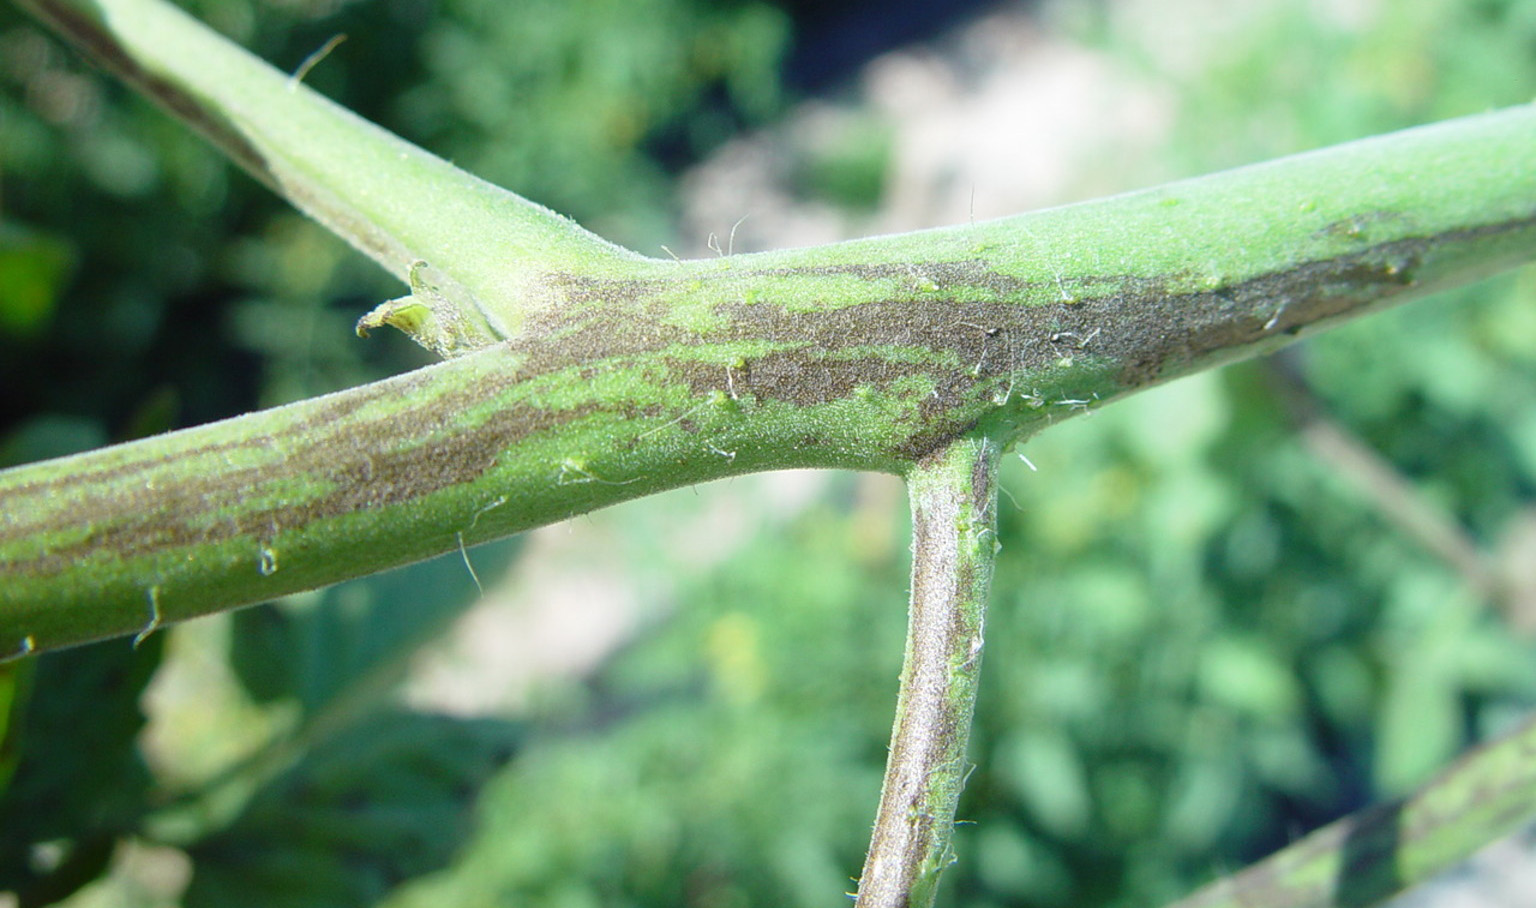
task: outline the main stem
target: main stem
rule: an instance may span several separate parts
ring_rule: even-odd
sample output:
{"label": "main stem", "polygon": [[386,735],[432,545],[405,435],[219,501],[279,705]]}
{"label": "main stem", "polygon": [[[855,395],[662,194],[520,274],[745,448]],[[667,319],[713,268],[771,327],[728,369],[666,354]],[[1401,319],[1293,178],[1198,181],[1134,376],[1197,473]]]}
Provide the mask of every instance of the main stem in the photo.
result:
{"label": "main stem", "polygon": [[896,715],[879,809],[857,896],[856,908],[924,908],[932,903],[942,869],[951,862],[950,839],[958,799],[967,773],[966,750],[977,690],[984,635],[984,617],[996,549],[995,512],[998,445],[989,437],[964,437],[924,459],[907,475],[913,524],[912,587],[907,644]]}
{"label": "main stem", "polygon": [[[962,437],[1025,438],[1047,425],[1158,382],[1279,347],[1340,320],[1536,258],[1536,107],[1528,106],[1409,131],[1106,200],[977,224],[821,247],[680,263],[572,253],[527,266],[548,306],[534,306],[505,340],[422,371],[288,407],[0,474],[0,659],[153,627],[386,569],[665,489],[768,469],[824,467],[905,473]],[[489,295],[472,264],[449,275],[483,303]],[[78,2],[140,25],[123,5]],[[479,251],[483,263],[514,249],[493,240]],[[521,236],[526,207],[512,204],[509,230]],[[435,298],[432,269],[416,269],[425,296]],[[428,251],[451,251],[458,233],[448,231]],[[440,214],[457,224],[460,205]]]}

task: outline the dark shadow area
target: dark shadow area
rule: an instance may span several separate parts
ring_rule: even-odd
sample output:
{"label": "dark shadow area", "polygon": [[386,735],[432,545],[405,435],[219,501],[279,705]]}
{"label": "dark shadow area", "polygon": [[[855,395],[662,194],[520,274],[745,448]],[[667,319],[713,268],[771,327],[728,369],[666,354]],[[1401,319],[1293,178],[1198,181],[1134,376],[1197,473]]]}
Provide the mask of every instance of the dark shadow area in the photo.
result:
{"label": "dark shadow area", "polygon": [[1397,868],[1396,855],[1401,845],[1401,824],[1403,805],[1402,801],[1392,801],[1366,811],[1345,835],[1341,847],[1341,859],[1334,903],[1343,908],[1364,908],[1375,905],[1402,890],[1404,883]]}
{"label": "dark shadow area", "polygon": [[996,0],[888,0],[879,3],[866,0],[775,0],[792,17],[794,22],[792,44],[783,68],[786,87],[794,92],[812,94],[830,89],[871,59],[898,47],[939,35],[979,13],[1001,6]]}

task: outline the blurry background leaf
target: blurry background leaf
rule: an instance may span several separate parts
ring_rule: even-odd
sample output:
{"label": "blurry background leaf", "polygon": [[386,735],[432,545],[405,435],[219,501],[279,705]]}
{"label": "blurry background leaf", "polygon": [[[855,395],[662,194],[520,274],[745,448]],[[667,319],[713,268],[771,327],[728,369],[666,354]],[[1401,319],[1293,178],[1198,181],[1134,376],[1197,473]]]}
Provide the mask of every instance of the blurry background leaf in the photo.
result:
{"label": "blurry background leaf", "polygon": [[58,652],[33,663],[32,695],[11,721],[19,723],[13,739],[19,755],[12,778],[0,798],[0,890],[17,892],[27,904],[43,904],[68,895],[103,871],[118,839],[135,828],[154,783],[137,749],[136,738],[145,720],[137,701],[160,661],[163,636],[151,635],[138,648],[121,639]]}
{"label": "blurry background leaf", "polygon": [[63,240],[24,231],[13,225],[0,223],[0,336],[25,337],[42,331],[55,306],[71,261],[71,247]]}
{"label": "blurry background leaf", "polygon": [[[902,531],[885,519],[887,502],[867,514],[840,494],[770,533],[757,534],[738,558],[684,581],[679,610],[587,681],[548,692],[532,707],[529,748],[488,787],[481,805],[485,822],[454,868],[405,888],[386,903],[395,906],[771,904],[816,905],[847,887],[865,847],[870,807],[877,795],[906,623],[900,599],[888,598],[906,583]],[[843,476],[842,491],[856,488],[856,479]]]}
{"label": "blurry background leaf", "polygon": [[0,665],[0,729],[0,790],[0,798],[4,795],[20,757],[20,740],[31,682],[36,663],[31,660],[17,660]]}
{"label": "blurry background leaf", "polygon": [[11,428],[10,433],[0,441],[0,465],[9,466],[36,460],[62,456],[92,449],[107,444],[109,439],[98,422],[89,419],[55,414],[47,414],[33,417]]}
{"label": "blurry background leaf", "polygon": [[301,761],[257,792],[233,825],[191,848],[196,870],[183,903],[190,907],[303,906],[326,908],[372,904],[401,882],[446,866],[473,826],[474,798],[484,780],[514,755],[521,735],[512,724],[384,710],[311,750]]}

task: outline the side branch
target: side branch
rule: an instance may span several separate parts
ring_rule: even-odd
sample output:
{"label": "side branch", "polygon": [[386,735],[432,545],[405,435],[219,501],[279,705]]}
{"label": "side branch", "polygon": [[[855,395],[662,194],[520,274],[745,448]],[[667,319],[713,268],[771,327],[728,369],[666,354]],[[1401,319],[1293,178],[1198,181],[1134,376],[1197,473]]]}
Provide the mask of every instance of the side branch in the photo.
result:
{"label": "side branch", "polygon": [[950,841],[957,802],[969,769],[965,757],[976,696],[984,635],[984,618],[996,549],[995,522],[997,443],[988,437],[962,438],[918,464],[907,476],[913,524],[912,588],[907,645],[895,721],[879,809],[857,896],[856,908],[923,908],[932,904],[942,870],[951,862]]}
{"label": "side branch", "polygon": [[[612,273],[641,258],[586,231],[567,218],[472,175],[365,120],[304,86],[300,78],[272,67],[163,0],[17,0],[91,61],[115,73],[210,141],[246,171],[397,276],[412,283],[413,299],[455,343],[422,342],[442,354],[483,347],[516,331],[526,312],[558,303],[537,291],[537,277],[548,270],[580,269],[588,273]],[[421,262],[430,266],[428,279],[417,278]]]}

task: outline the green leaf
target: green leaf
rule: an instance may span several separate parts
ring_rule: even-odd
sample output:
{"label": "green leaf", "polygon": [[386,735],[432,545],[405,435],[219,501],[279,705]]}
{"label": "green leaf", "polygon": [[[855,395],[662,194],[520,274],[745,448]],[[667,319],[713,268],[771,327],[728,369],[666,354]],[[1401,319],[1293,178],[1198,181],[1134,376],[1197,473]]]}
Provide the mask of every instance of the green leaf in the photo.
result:
{"label": "green leaf", "polygon": [[20,737],[33,675],[37,660],[18,660],[0,666],[0,797],[5,793],[20,757]]}
{"label": "green leaf", "polygon": [[1000,748],[999,771],[1017,792],[1041,827],[1054,835],[1071,838],[1081,835],[1091,821],[1092,805],[1087,776],[1080,750],[1061,730],[1047,728],[1013,735]]}
{"label": "green leaf", "polygon": [[256,794],[240,817],[228,828],[189,849],[196,869],[183,903],[188,908],[324,908],[371,904],[403,881],[446,867],[472,830],[472,804],[479,789],[516,751],[522,732],[513,724],[497,720],[468,720],[405,712],[377,714],[320,746]]}
{"label": "green leaf", "polygon": [[1237,714],[1245,714],[1257,720],[1274,722],[1290,718],[1300,712],[1302,693],[1293,674],[1276,648],[1261,638],[1226,636],[1213,640],[1202,651],[1198,667],[1198,676],[1203,695],[1209,702],[1218,703]]}
{"label": "green leaf", "polygon": [[11,226],[0,226],[0,302],[0,337],[26,338],[40,333],[51,315],[73,260],[71,247],[60,239]]}
{"label": "green leaf", "polygon": [[108,442],[108,435],[97,421],[88,418],[56,414],[44,414],[32,418],[15,427],[0,440],[0,465],[22,464],[92,449]]}
{"label": "green leaf", "polygon": [[1423,783],[1455,754],[1463,736],[1462,710],[1457,686],[1439,670],[1405,660],[1405,664],[1392,666],[1377,724],[1378,743],[1375,769],[1378,789],[1391,795],[1404,793]]}
{"label": "green leaf", "polygon": [[[133,829],[144,809],[150,778],[137,747],[137,735],[144,721],[138,701],[160,659],[163,635],[150,635],[136,648],[117,640],[37,657],[30,698],[20,730],[18,763],[0,805],[0,891],[16,891],[23,904],[45,904],[66,896],[103,872],[117,838]],[[35,861],[43,844],[53,854],[47,861]]]}
{"label": "green leaf", "polygon": [[447,358],[469,352],[492,343],[506,336],[505,330],[494,327],[470,293],[423,261],[412,263],[409,272],[411,295],[383,303],[361,318],[356,325],[356,333],[365,338],[370,330],[387,325],[397,328],[440,357]]}

